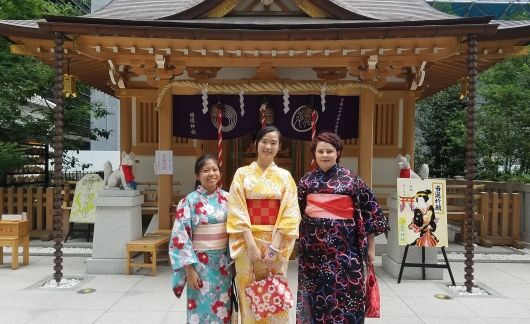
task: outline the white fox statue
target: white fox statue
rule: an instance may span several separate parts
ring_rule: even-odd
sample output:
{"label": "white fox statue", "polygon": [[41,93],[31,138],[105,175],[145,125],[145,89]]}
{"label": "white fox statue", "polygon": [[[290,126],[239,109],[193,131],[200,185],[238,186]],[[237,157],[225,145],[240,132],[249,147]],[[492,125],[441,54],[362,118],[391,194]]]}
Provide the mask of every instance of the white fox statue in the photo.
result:
{"label": "white fox statue", "polygon": [[113,171],[111,161],[106,161],[103,166],[104,176],[104,189],[115,189],[136,190],[137,186],[133,173],[132,167],[135,162],[135,156],[132,152],[128,154],[124,151],[121,154],[121,163],[119,169]]}

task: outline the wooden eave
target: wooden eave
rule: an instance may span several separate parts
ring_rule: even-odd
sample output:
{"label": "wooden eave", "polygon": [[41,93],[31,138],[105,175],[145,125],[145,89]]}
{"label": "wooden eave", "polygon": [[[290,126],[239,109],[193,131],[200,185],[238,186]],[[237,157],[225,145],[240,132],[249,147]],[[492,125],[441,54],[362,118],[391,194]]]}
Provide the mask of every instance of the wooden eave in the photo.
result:
{"label": "wooden eave", "polygon": [[471,33],[484,34],[492,34],[496,32],[498,25],[485,23],[473,24],[405,26],[373,26],[353,27],[343,26],[339,27],[321,26],[311,28],[267,30],[231,29],[184,27],[175,26],[171,27],[131,25],[94,24],[62,22],[40,22],[39,27],[44,32],[61,32],[71,34],[77,34],[107,36],[156,37],[165,38],[188,39],[231,40],[324,40],[335,40],[381,38],[437,37],[466,35]]}

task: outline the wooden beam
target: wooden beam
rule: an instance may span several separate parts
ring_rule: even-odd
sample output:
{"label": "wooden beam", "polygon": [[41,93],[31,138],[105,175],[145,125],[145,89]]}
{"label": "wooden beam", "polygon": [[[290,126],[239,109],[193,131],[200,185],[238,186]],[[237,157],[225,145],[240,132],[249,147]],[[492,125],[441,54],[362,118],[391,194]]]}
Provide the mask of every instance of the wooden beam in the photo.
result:
{"label": "wooden beam", "polygon": [[129,97],[120,97],[120,151],[131,152],[132,144],[132,99]]}
{"label": "wooden beam", "polygon": [[359,131],[359,159],[358,163],[359,167],[359,175],[370,187],[372,182],[373,156],[374,131],[373,127],[374,123],[375,96],[373,92],[367,89],[361,89],[360,106]]}
{"label": "wooden beam", "polygon": [[403,111],[403,137],[402,154],[410,154],[410,166],[414,171],[414,160],[415,128],[416,98],[414,92],[411,91],[404,96]]}
{"label": "wooden beam", "polygon": [[[172,184],[173,182],[173,175],[159,175],[158,184],[158,208],[160,229],[171,229],[171,218],[170,211],[172,202],[173,188]],[[162,101],[161,108],[159,112],[159,150],[172,150],[173,146],[173,96],[164,96]],[[159,91],[170,82],[168,80],[161,80],[159,83]]]}

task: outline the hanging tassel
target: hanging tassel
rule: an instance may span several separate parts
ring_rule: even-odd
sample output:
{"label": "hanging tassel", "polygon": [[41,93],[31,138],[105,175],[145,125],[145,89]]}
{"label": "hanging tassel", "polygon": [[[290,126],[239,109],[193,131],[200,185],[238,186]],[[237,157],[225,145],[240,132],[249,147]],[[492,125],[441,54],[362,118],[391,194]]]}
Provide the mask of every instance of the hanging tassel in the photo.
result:
{"label": "hanging tassel", "polygon": [[289,96],[288,89],[286,88],[283,89],[284,109],[284,114],[287,114],[289,111]]}
{"label": "hanging tassel", "polygon": [[239,94],[240,108],[241,112],[241,116],[243,117],[245,113],[244,106],[244,90],[241,90]]}
{"label": "hanging tassel", "polygon": [[208,112],[208,83],[206,83],[206,85],[202,88],[201,93],[202,91],[202,101],[203,107],[202,111],[204,115],[205,114]]}

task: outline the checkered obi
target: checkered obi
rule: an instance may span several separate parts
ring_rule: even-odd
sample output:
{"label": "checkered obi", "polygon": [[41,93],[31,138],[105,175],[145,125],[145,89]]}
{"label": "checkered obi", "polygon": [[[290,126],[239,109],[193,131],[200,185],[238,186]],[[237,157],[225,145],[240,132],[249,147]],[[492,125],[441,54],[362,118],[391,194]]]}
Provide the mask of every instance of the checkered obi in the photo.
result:
{"label": "checkered obi", "polygon": [[277,217],[279,212],[280,204],[280,200],[276,199],[247,199],[246,201],[251,223],[253,225],[275,225]]}
{"label": "checkered obi", "polygon": [[307,205],[305,211],[305,215],[315,218],[344,219],[352,219],[354,214],[355,207],[353,201],[350,196],[335,194],[309,194],[307,197]]}
{"label": "checkered obi", "polygon": [[219,224],[200,224],[194,229],[193,234],[192,242],[194,250],[199,250],[203,251],[208,250],[213,250],[226,249],[228,245],[228,235],[226,229],[226,223],[221,223]]}

